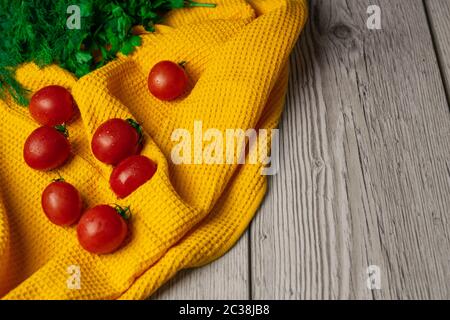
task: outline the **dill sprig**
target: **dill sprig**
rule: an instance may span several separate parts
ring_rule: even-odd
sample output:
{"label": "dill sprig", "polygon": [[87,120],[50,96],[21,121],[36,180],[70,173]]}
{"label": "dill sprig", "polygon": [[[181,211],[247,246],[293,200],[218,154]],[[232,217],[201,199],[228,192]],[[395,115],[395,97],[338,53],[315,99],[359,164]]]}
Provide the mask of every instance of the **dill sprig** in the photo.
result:
{"label": "dill sprig", "polygon": [[[15,78],[15,70],[21,64],[27,62],[34,62],[40,67],[55,63],[80,77],[102,66],[116,57],[118,51],[128,56],[141,42],[140,37],[132,33],[132,26],[141,25],[148,31],[154,31],[154,24],[159,23],[165,13],[172,9],[198,6],[214,8],[215,4],[198,3],[190,0],[130,0],[126,1],[102,0],[29,0],[14,1],[8,0],[0,0],[0,97],[4,97],[7,91],[20,105],[27,105],[27,90],[20,85]],[[66,9],[71,5],[77,5],[80,9],[81,22],[80,29],[70,29],[65,25],[69,16]]]}

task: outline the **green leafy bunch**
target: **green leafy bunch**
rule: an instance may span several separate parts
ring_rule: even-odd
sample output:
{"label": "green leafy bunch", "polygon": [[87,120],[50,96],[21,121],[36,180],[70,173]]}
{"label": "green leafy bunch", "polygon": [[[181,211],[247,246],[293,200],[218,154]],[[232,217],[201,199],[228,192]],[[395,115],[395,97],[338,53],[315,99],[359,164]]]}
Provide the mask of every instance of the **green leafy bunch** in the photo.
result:
{"label": "green leafy bunch", "polygon": [[[40,67],[55,63],[80,77],[102,66],[116,57],[118,51],[128,56],[141,42],[140,37],[132,33],[132,26],[141,25],[148,31],[154,31],[154,24],[160,22],[164,14],[172,9],[197,6],[214,7],[214,4],[199,3],[188,0],[130,0],[126,1],[102,0],[0,0],[0,98],[8,91],[17,102],[23,105],[27,105],[27,91],[15,80],[15,70],[21,63],[33,61]],[[66,24],[70,14],[68,7],[72,5],[76,5],[80,10],[81,23],[79,29],[69,29]]]}

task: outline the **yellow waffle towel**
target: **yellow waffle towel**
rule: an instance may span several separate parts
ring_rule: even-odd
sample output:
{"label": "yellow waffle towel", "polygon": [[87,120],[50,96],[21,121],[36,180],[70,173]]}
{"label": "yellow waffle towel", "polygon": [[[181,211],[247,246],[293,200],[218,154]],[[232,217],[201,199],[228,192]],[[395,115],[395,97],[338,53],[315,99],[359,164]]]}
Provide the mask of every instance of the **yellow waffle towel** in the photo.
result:
{"label": "yellow waffle towel", "polygon": [[[266,177],[261,174],[262,164],[174,164],[171,160],[171,150],[177,142],[170,137],[176,128],[185,128],[193,134],[195,121],[201,121],[203,129],[215,128],[223,132],[227,129],[276,128],[281,113],[287,86],[287,59],[305,23],[307,13],[306,0],[216,0],[217,8],[189,8],[171,11],[155,33],[142,34],[142,45],[130,56],[121,56],[105,66],[79,79],[55,65],[40,69],[33,64],[24,65],[17,72],[17,79],[33,92],[47,85],[58,84],[71,90],[80,112],[75,121],[69,124],[72,158],[57,172],[38,172],[27,167],[22,158],[23,142],[38,125],[30,116],[28,109],[16,105],[10,97],[0,100],[1,123],[0,130],[0,297],[7,299],[142,299],[148,297],[181,269],[203,265],[223,255],[237,240],[244,231],[263,199],[266,189]],[[124,246],[113,254],[98,256],[84,251],[78,244],[75,227],[59,227],[51,224],[42,212],[40,201],[42,191],[58,173],[80,190],[86,208],[99,204],[117,203],[131,206],[133,215],[129,225],[129,235]],[[96,127],[112,117],[133,118],[143,125],[146,143],[141,153],[157,162],[158,170],[153,178],[124,200],[118,201],[109,187],[108,181],[112,168],[97,161],[90,151],[90,140]],[[187,61],[186,69],[190,79],[189,91],[186,96],[171,102],[163,102],[152,97],[147,88],[147,76],[152,66],[160,60]]]}

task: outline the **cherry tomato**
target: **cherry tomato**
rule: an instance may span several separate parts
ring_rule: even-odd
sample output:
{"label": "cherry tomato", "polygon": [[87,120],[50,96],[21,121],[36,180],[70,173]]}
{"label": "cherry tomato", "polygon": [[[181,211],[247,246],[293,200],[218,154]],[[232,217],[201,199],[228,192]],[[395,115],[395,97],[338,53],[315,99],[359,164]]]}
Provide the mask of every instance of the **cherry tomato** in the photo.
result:
{"label": "cherry tomato", "polygon": [[110,186],[111,188],[119,198],[124,198],[130,194],[147,181],[150,180],[156,171],[157,165],[153,161],[146,157],[141,155],[135,155],[125,159],[116,167],[114,169],[110,177]]}
{"label": "cherry tomato", "polygon": [[138,123],[131,119],[126,120],[114,118],[107,121],[98,127],[93,136],[91,143],[91,147],[94,155],[98,160],[107,164],[115,165],[124,159],[139,152],[142,138],[142,133],[141,128]]}
{"label": "cherry tomato", "polygon": [[149,74],[148,79],[148,87],[152,95],[161,100],[172,100],[183,94],[187,87],[188,79],[186,72],[182,66],[171,61],[161,61],[154,65]]}
{"label": "cherry tomato", "polygon": [[51,85],[41,89],[34,94],[31,99],[29,109],[32,116],[36,121],[42,125],[53,126],[68,122],[73,116],[75,111],[74,102],[72,97],[68,90],[63,87],[56,85]]}
{"label": "cherry tomato", "polygon": [[64,226],[69,226],[76,222],[80,218],[82,209],[82,201],[79,192],[73,185],[62,180],[58,179],[50,184],[44,189],[41,200],[43,211],[51,222],[57,225]]}
{"label": "cherry tomato", "polygon": [[70,145],[68,140],[66,137],[67,131],[64,126],[59,126],[58,129],[46,126],[42,126],[31,133],[25,142],[24,146],[23,155],[25,162],[32,168],[38,170],[52,170],[62,165],[68,158],[70,154]]}
{"label": "cherry tomato", "polygon": [[86,211],[82,216],[77,226],[77,234],[79,242],[84,249],[92,253],[99,254],[105,254],[110,253],[118,249],[124,240],[128,231],[128,227],[125,221],[124,217],[128,209],[123,209],[119,207],[115,209],[108,205],[98,205]]}

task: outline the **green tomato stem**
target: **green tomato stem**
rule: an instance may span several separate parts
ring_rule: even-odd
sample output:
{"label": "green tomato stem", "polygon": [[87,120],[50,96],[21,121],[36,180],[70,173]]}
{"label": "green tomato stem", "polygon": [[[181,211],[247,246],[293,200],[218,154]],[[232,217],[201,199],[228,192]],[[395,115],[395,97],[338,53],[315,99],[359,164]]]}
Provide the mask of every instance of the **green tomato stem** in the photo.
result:
{"label": "green tomato stem", "polygon": [[131,217],[131,211],[129,206],[123,207],[117,204],[115,204],[115,209],[120,216],[126,221],[128,221]]}
{"label": "green tomato stem", "polygon": [[137,131],[139,136],[138,145],[142,143],[143,139],[143,134],[141,125],[136,121],[133,119],[130,118],[125,120]]}
{"label": "green tomato stem", "polygon": [[187,7],[206,7],[215,8],[216,6],[216,4],[210,3],[201,3],[189,0],[188,0],[184,2],[186,8]]}
{"label": "green tomato stem", "polygon": [[69,132],[66,127],[65,124],[61,124],[63,125],[58,125],[54,126],[54,127],[57,131],[61,133],[67,138],[69,137]]}

